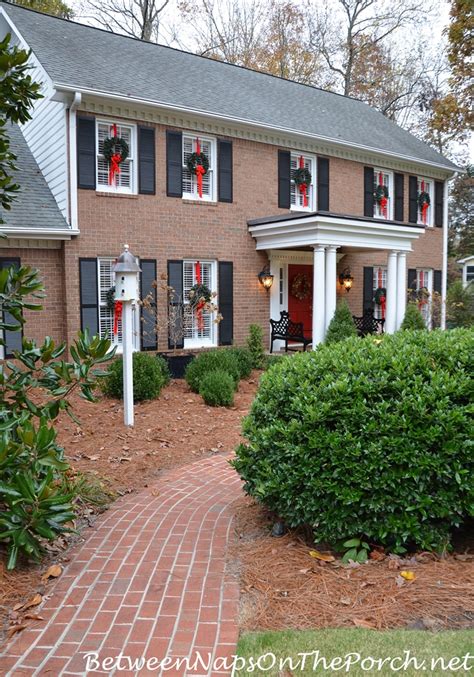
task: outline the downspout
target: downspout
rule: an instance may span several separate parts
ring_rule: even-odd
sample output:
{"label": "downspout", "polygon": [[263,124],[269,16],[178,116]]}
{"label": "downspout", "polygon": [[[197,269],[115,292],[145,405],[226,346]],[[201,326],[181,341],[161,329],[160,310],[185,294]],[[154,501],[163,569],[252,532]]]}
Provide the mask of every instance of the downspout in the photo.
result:
{"label": "downspout", "polygon": [[76,123],[76,111],[82,100],[82,94],[76,91],[69,109],[69,173],[70,181],[69,185],[70,201],[70,222],[72,230],[78,230],[78,216],[77,193],[77,146]]}
{"label": "downspout", "polygon": [[442,330],[446,330],[446,308],[447,286],[448,249],[448,210],[449,188],[449,182],[447,178],[444,182],[444,186],[443,190],[444,194],[443,205],[443,249],[442,272],[441,299],[441,318],[440,325]]}

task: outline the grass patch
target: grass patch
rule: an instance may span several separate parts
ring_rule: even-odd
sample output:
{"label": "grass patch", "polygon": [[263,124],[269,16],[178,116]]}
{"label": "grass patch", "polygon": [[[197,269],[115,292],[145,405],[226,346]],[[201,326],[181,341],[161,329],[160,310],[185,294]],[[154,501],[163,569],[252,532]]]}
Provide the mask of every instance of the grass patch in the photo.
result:
{"label": "grass patch", "polygon": [[[429,675],[468,674],[474,670],[474,656],[472,650],[474,643],[474,632],[467,630],[435,632],[401,630],[381,631],[343,628],[312,631],[295,631],[247,633],[240,638],[237,651],[239,656],[247,659],[247,668],[236,670],[235,675],[267,675],[273,677],[290,674],[294,676],[340,673],[357,677],[368,674],[413,676],[423,674]],[[306,665],[297,667],[298,653],[318,652],[320,660],[319,666],[313,671],[314,655],[306,659]],[[272,656],[250,673],[248,660],[252,658],[256,660],[265,654],[275,654],[277,661],[271,668]],[[370,659],[382,659],[402,657],[392,668],[388,662],[379,669],[377,664],[371,664]],[[352,664],[347,671],[345,662],[348,654],[360,654],[361,660],[366,659],[366,663]],[[280,665],[277,659],[291,657],[294,664]],[[405,668],[400,667],[407,656],[413,660]],[[337,656],[342,658],[338,668],[336,663],[330,664]],[[440,660],[437,667],[430,661],[444,658],[444,666]],[[471,650],[472,658],[465,659]],[[419,662],[417,667],[413,661],[414,657]],[[325,667],[322,658],[326,659]]]}

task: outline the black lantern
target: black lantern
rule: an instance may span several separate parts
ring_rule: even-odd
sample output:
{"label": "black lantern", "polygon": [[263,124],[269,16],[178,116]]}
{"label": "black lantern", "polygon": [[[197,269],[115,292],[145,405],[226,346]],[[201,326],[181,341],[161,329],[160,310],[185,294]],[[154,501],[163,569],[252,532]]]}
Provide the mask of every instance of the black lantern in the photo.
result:
{"label": "black lantern", "polygon": [[349,267],[347,267],[339,274],[339,282],[342,288],[343,287],[348,293],[352,287],[354,279],[352,275]]}
{"label": "black lantern", "polygon": [[270,272],[269,266],[267,266],[258,274],[258,278],[263,287],[268,291],[271,287],[273,283],[274,277]]}

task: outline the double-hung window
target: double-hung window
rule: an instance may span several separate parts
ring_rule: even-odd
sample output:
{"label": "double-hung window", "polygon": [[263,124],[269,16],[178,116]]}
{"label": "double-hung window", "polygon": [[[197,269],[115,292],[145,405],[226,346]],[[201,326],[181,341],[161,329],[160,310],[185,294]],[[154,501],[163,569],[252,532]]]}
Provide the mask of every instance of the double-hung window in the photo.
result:
{"label": "double-hung window", "polygon": [[[375,300],[377,289],[382,288],[386,289],[387,285],[387,268],[383,266],[373,266],[373,297]],[[374,300],[373,306],[374,318],[379,319],[383,319],[383,306]]]}
{"label": "double-hung window", "polygon": [[[96,152],[97,159],[96,166],[96,170],[97,174],[96,179],[97,190],[101,191],[132,194],[137,192],[136,165],[137,146],[136,137],[136,126],[106,120],[96,120],[97,128],[96,141],[97,145]],[[113,175],[110,170],[110,165],[104,156],[104,141],[115,134],[126,142],[128,147],[129,153],[127,158],[119,163],[119,171]]]}
{"label": "double-hung window", "polygon": [[190,292],[193,286],[200,283],[208,287],[211,292],[215,291],[217,286],[216,271],[216,262],[210,261],[184,260],[183,265],[184,328],[184,343],[186,348],[191,347],[209,347],[217,345],[217,326],[215,322],[214,313],[207,310],[198,311],[190,302]]}
{"label": "double-hung window", "polygon": [[385,170],[374,168],[374,218],[389,220],[393,218],[393,174]]}
{"label": "double-hung window", "polygon": [[468,284],[474,281],[474,265],[470,265],[466,266],[466,284]]}
{"label": "double-hung window", "polygon": [[[119,318],[117,329],[118,329],[116,336],[113,332],[114,324],[114,311],[111,304],[111,290],[115,284],[115,276],[113,269],[115,259],[111,257],[99,257],[97,261],[98,289],[98,304],[99,334],[102,339],[107,335],[114,345],[119,347],[119,352],[122,345],[122,324]],[[133,304],[132,308],[133,320],[133,344],[135,350],[139,350],[139,310],[137,306]]]}
{"label": "double-hung window", "polygon": [[[290,208],[299,211],[316,211],[316,195],[315,191],[316,181],[316,160],[314,156],[295,153],[291,153],[290,164]],[[295,183],[295,172],[299,169],[304,167],[309,170],[311,177],[311,183],[304,188]]]}
{"label": "double-hung window", "polygon": [[[418,177],[417,187],[418,211],[418,224],[424,224],[422,225],[433,226],[434,203],[433,205],[434,197],[434,181],[422,177]],[[420,198],[423,194],[427,194],[429,197],[429,205],[423,207]]]}
{"label": "double-hung window", "polygon": [[431,309],[433,285],[433,271],[430,269],[416,269],[416,287],[419,309],[428,328],[431,326]]}
{"label": "double-hung window", "polygon": [[[216,201],[216,158],[217,154],[216,147],[216,140],[211,138],[193,135],[183,134],[183,140],[182,144],[183,154],[182,161],[183,165],[182,176],[182,182],[183,198],[196,200],[211,201]],[[198,177],[188,169],[188,161],[191,155],[196,152],[199,152],[207,156],[209,163],[209,167],[207,173],[202,176],[202,198],[199,194],[199,190]]]}

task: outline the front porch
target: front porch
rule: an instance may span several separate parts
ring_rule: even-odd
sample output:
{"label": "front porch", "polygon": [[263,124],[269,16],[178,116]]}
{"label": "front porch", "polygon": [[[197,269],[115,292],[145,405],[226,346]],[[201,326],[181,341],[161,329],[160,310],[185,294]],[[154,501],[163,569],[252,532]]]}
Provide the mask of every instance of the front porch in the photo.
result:
{"label": "front porch", "polygon": [[[256,242],[256,248],[267,252],[274,281],[269,294],[269,309],[271,318],[278,319],[282,310],[288,311],[292,320],[303,323],[305,336],[312,339],[313,347],[322,342],[335,311],[338,297],[347,297],[353,314],[362,316],[365,310],[362,293],[366,296],[367,290],[363,287],[373,283],[360,274],[354,279],[353,291],[348,294],[339,283],[339,276],[346,266],[347,261],[363,260],[365,255],[379,252],[381,265],[386,263],[386,301],[384,309],[385,331],[390,334],[399,329],[405,315],[407,292],[407,254],[412,251],[412,242],[424,233],[424,228],[390,221],[381,221],[318,212],[308,215],[295,214],[254,220],[249,223],[249,229]],[[358,307],[350,300],[355,298],[360,302]],[[371,297],[372,286],[368,292]]]}

